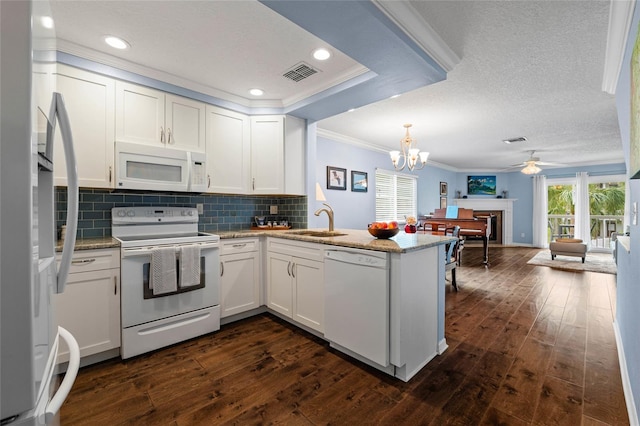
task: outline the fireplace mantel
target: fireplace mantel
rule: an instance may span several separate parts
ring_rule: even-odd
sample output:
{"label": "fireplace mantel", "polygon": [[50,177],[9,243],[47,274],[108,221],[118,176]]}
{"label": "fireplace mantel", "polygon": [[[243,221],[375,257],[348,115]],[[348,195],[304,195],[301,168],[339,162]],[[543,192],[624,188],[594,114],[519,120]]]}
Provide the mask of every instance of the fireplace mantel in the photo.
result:
{"label": "fireplace mantel", "polygon": [[466,208],[476,210],[498,210],[503,211],[503,245],[513,245],[513,202],[518,199],[479,198],[468,198],[466,199],[454,199],[453,203],[462,208]]}

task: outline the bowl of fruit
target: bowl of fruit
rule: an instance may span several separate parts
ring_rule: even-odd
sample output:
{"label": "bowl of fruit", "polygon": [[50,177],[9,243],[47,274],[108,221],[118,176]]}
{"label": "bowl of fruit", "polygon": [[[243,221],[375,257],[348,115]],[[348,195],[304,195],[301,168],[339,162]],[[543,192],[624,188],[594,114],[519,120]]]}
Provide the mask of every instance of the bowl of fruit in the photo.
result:
{"label": "bowl of fruit", "polygon": [[368,228],[368,232],[373,236],[380,239],[388,239],[394,236],[399,233],[398,223],[395,221],[388,222],[374,222],[370,224]]}

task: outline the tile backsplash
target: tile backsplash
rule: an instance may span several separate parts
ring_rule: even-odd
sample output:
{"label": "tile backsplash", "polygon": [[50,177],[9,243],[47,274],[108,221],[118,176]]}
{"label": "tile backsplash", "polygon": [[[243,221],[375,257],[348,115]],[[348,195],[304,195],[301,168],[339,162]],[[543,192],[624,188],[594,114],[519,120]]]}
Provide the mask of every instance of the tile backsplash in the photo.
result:
{"label": "tile backsplash", "polygon": [[[105,237],[111,235],[111,211],[112,207],[149,206],[195,207],[197,204],[203,204],[203,214],[199,216],[199,231],[207,232],[235,231],[249,229],[255,216],[264,216],[271,220],[287,219],[294,228],[307,228],[307,196],[263,196],[208,194],[162,193],[134,192],[118,192],[100,189],[89,189],[81,188],[79,196],[79,214],[77,238]],[[55,195],[56,205],[56,228],[59,232],[66,219],[66,207],[67,187],[56,187]],[[271,205],[278,205],[278,214],[273,216],[269,213]]]}

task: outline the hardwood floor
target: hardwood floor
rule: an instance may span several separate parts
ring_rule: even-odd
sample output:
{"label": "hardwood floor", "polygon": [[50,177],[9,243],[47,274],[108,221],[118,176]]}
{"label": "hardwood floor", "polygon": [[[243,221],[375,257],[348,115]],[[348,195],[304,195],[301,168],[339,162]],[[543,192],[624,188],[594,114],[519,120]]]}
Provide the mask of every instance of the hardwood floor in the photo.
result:
{"label": "hardwood floor", "polygon": [[450,348],[431,362],[407,384],[381,373],[331,349],[327,343],[267,313],[222,327],[219,332],[125,361],[113,360],[82,369],[61,412],[62,425],[152,425],[275,424],[298,425],[346,424],[417,425],[624,425],[628,423],[612,323],[615,311],[615,275],[565,272],[525,264],[538,250],[525,248],[491,248],[489,269],[481,265],[482,249],[469,247],[464,250],[457,278],[460,291],[455,294],[448,283],[446,298],[446,337]]}

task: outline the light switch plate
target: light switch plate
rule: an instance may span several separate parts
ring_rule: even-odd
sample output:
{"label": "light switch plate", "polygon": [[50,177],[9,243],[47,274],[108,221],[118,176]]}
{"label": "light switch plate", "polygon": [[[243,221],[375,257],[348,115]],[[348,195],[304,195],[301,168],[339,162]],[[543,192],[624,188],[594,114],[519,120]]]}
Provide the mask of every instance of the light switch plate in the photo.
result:
{"label": "light switch plate", "polygon": [[201,215],[204,213],[203,210],[203,204],[201,203],[197,203],[196,206],[198,214]]}
{"label": "light switch plate", "polygon": [[270,208],[270,214],[278,214],[278,206],[276,205],[271,205]]}

